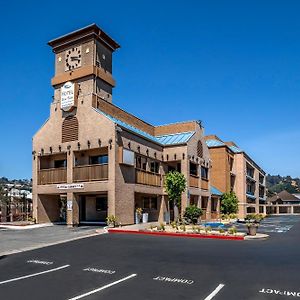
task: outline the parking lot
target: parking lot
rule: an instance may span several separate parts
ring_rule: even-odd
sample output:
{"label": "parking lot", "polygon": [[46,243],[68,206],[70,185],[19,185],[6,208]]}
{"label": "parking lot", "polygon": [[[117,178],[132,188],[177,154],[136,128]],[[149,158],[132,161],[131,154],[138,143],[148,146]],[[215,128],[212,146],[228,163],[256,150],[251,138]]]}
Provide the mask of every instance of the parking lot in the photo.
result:
{"label": "parking lot", "polygon": [[292,226],[285,232],[272,232],[270,239],[262,241],[229,241],[168,237],[140,236],[120,234],[106,234],[7,256],[0,259],[0,299],[7,299],[161,299],[290,299],[300,297],[299,277],[300,217],[279,217],[272,222],[272,218],[267,220],[269,225],[276,224],[277,227]]}

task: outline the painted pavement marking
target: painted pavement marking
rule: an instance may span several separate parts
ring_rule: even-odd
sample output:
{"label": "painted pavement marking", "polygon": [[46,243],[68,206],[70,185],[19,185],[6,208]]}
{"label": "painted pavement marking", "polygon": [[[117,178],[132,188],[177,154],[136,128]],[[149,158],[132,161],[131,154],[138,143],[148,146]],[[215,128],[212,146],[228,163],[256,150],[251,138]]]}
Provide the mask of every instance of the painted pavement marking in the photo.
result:
{"label": "painted pavement marking", "polygon": [[210,300],[214,298],[225,285],[226,284],[219,284],[212,293],[207,296],[204,300]]}
{"label": "painted pavement marking", "polygon": [[290,291],[283,290],[279,290],[267,288],[261,288],[263,289],[259,290],[259,293],[262,293],[272,295],[272,294],[274,295],[287,296],[296,297],[300,298],[300,292]]}
{"label": "painted pavement marking", "polygon": [[59,267],[40,272],[27,275],[3,281],[0,282],[0,285],[20,280],[25,279],[32,277],[38,276],[44,274],[57,271],[68,267],[71,265],[65,265],[60,267]]}
{"label": "painted pavement marking", "polygon": [[92,290],[91,291],[81,295],[71,298],[67,299],[70,300],[75,300],[83,298],[98,292],[113,286],[127,280],[132,278],[138,275],[136,274],[132,274],[128,276],[121,279],[108,284],[96,289]]}
{"label": "painted pavement marking", "polygon": [[116,273],[116,271],[115,270],[101,269],[96,268],[92,267],[88,267],[82,270],[85,271],[99,273],[109,274],[111,275]]}
{"label": "painted pavement marking", "polygon": [[27,263],[41,264],[44,265],[51,265],[54,263],[49,261],[45,261],[34,259],[30,259],[32,260],[28,260]]}
{"label": "painted pavement marking", "polygon": [[154,277],[153,280],[164,282],[173,283],[186,284],[190,285],[194,283],[194,281],[189,279],[179,278],[175,278],[160,276],[156,276],[158,277]]}

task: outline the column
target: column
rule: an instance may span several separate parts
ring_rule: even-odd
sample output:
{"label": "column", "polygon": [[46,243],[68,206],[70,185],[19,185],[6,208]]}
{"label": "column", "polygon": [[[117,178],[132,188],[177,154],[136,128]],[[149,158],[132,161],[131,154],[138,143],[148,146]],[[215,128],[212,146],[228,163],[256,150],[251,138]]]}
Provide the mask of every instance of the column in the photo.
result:
{"label": "column", "polygon": [[291,205],[291,212],[289,213],[294,214],[294,207],[295,206]]}
{"label": "column", "polygon": [[79,224],[79,198],[72,192],[68,192],[67,195],[67,225],[70,226],[78,226]]}
{"label": "column", "polygon": [[208,198],[207,206],[206,215],[206,220],[211,220],[211,207],[212,207],[211,203],[212,205],[211,200],[211,196],[206,198]]}

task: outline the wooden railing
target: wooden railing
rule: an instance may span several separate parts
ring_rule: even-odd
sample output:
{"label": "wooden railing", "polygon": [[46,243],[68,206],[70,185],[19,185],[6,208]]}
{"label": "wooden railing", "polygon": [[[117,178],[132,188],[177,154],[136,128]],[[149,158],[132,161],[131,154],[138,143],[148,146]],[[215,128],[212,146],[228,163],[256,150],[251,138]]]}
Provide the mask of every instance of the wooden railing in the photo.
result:
{"label": "wooden railing", "polygon": [[208,188],[209,184],[207,183],[209,183],[207,179],[202,178],[201,183],[201,189],[208,190]]}
{"label": "wooden railing", "polygon": [[161,186],[161,175],[147,171],[136,169],[136,183],[141,184],[153,186]]}
{"label": "wooden railing", "polygon": [[189,185],[190,187],[194,187],[199,188],[199,177],[195,175],[190,174],[189,179]]}
{"label": "wooden railing", "polygon": [[107,180],[108,178],[108,164],[99,164],[95,165],[88,165],[78,166],[74,167],[73,172],[73,181],[76,182],[92,181],[103,180]]}
{"label": "wooden railing", "polygon": [[52,168],[50,169],[42,169],[39,171],[38,172],[38,184],[41,185],[51,184],[66,183],[67,181],[67,169],[65,168]]}

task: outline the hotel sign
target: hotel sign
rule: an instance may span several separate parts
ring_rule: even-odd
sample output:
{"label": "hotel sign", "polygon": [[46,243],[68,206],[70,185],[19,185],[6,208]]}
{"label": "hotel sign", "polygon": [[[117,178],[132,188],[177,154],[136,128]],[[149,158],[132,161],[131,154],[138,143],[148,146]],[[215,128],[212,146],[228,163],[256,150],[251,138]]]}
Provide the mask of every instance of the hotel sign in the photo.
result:
{"label": "hotel sign", "polygon": [[84,188],[84,184],[57,184],[57,188],[61,190],[79,189],[83,189]]}
{"label": "hotel sign", "polygon": [[77,99],[77,91],[76,84],[69,81],[64,84],[61,89],[61,109],[64,111],[69,111],[73,109],[76,105]]}

